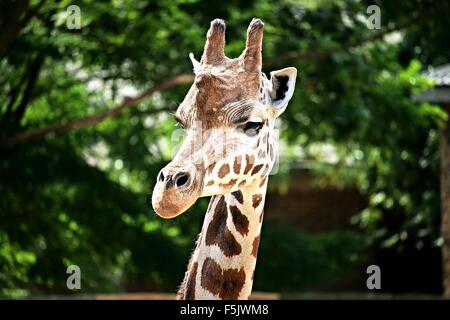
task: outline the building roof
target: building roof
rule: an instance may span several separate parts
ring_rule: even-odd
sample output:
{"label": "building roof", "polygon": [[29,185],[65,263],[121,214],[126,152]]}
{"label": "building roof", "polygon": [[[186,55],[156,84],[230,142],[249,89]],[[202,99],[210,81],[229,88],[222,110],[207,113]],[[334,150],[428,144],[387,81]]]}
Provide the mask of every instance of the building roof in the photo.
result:
{"label": "building roof", "polygon": [[425,72],[422,75],[427,78],[431,79],[435,81],[435,88],[424,92],[418,95],[413,96],[412,98],[414,101],[423,102],[425,101],[433,103],[450,103],[450,64],[446,64],[438,67],[431,67]]}
{"label": "building roof", "polygon": [[424,76],[435,81],[437,86],[450,86],[450,64],[446,64],[438,67],[430,67],[427,71],[423,73],[423,77]]}

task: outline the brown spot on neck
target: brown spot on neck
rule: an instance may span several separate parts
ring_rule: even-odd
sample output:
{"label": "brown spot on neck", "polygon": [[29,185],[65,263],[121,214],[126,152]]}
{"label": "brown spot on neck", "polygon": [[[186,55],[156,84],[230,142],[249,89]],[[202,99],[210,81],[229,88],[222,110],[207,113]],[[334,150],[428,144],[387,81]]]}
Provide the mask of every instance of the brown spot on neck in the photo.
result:
{"label": "brown spot on neck", "polygon": [[243,236],[248,234],[249,230],[249,221],[248,219],[245,215],[244,216],[240,210],[237,206],[230,206],[229,208],[232,215],[232,220],[235,226],[237,231]]}
{"label": "brown spot on neck", "polygon": [[242,249],[240,244],[236,240],[226,225],[227,217],[227,206],[223,194],[219,199],[214,210],[214,214],[212,220],[209,225],[207,229],[205,240],[206,245],[218,245],[224,254],[224,255],[229,257],[231,256],[240,254]]}
{"label": "brown spot on neck", "polygon": [[218,263],[217,263],[211,258],[207,257],[203,263],[201,275],[201,285],[203,288],[225,300],[235,300],[239,298],[239,295],[245,283],[245,272],[243,268],[239,269],[227,269],[223,270]]}
{"label": "brown spot on neck", "polygon": [[232,189],[232,187],[236,184],[237,180],[238,179],[231,179],[229,182],[224,184],[220,183],[219,186],[224,189]]}
{"label": "brown spot on neck", "polygon": [[257,173],[261,170],[264,165],[265,164],[262,164],[255,166],[252,171],[251,174],[252,175],[256,174]]}
{"label": "brown spot on neck", "polygon": [[268,133],[267,131],[265,135],[264,135],[262,143],[265,144],[267,143],[268,139]]}
{"label": "brown spot on neck", "polygon": [[252,168],[254,163],[254,156],[252,156],[246,155],[246,166],[244,170],[243,174],[247,174]]}
{"label": "brown spot on neck", "polygon": [[211,174],[214,168],[215,164],[216,163],[213,163],[209,165],[206,169],[206,171],[210,174]]}
{"label": "brown spot on neck", "polygon": [[186,285],[186,289],[184,297],[185,300],[195,300],[195,295],[196,277],[198,265],[198,262],[195,262],[192,266]]}
{"label": "brown spot on neck", "polygon": [[252,196],[252,206],[255,208],[257,208],[261,202],[262,200],[262,195],[260,194],[256,194]]}
{"label": "brown spot on neck", "polygon": [[224,164],[224,166],[223,164],[219,170],[218,174],[219,178],[223,178],[230,172],[230,168],[228,164]]}
{"label": "brown spot on neck", "polygon": [[269,144],[270,146],[269,150],[270,158],[273,162],[274,159],[274,152],[272,144]]}
{"label": "brown spot on neck", "polygon": [[240,172],[241,164],[241,159],[238,157],[236,157],[234,161],[233,168],[234,173],[238,174]]}
{"label": "brown spot on neck", "polygon": [[252,250],[252,255],[256,258],[258,250],[260,239],[260,235],[259,235],[255,237],[253,241]]}

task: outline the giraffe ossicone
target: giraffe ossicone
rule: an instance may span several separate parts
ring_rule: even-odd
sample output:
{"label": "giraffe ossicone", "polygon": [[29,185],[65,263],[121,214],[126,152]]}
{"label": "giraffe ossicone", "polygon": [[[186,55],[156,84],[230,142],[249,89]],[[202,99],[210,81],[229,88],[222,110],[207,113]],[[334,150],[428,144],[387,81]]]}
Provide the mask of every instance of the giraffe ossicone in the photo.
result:
{"label": "giraffe ossicone", "polygon": [[263,21],[254,18],[247,29],[246,47],[240,56],[232,59],[225,56],[225,22],[218,19],[211,22],[200,63],[190,53],[195,75],[195,81],[175,113],[176,120],[185,129],[187,134],[180,148],[170,163],[159,172],[152,196],[152,204],[156,213],[163,218],[173,218],[189,209],[199,197],[212,196],[205,216],[203,226],[178,293],[178,299],[247,299],[251,292],[259,242],[268,176],[275,162],[277,147],[275,131],[275,120],[285,109],[294,92],[297,70],[291,67],[271,72],[269,79],[262,72],[262,55]]}

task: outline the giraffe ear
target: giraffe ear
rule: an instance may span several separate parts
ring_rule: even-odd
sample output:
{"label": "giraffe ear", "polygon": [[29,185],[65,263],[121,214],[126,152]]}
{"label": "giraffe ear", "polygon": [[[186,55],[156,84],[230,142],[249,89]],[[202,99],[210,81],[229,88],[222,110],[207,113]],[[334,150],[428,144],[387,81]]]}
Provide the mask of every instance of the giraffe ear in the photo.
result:
{"label": "giraffe ear", "polygon": [[294,92],[297,74],[297,69],[293,67],[289,67],[281,70],[273,71],[270,74],[270,83],[268,88],[269,98],[269,104],[275,111],[277,116],[281,114],[284,110],[292,97]]}

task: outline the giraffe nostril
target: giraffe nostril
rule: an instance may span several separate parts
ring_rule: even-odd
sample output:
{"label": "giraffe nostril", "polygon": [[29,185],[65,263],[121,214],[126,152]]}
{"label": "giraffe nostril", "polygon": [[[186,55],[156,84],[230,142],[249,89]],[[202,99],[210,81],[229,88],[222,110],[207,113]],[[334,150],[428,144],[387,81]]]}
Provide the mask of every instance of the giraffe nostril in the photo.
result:
{"label": "giraffe nostril", "polygon": [[158,177],[158,180],[161,182],[163,182],[165,179],[163,172],[161,171]]}
{"label": "giraffe nostril", "polygon": [[182,173],[177,173],[174,178],[176,186],[178,187],[182,187],[182,186],[186,185],[189,180],[189,174],[185,172],[180,172]]}

